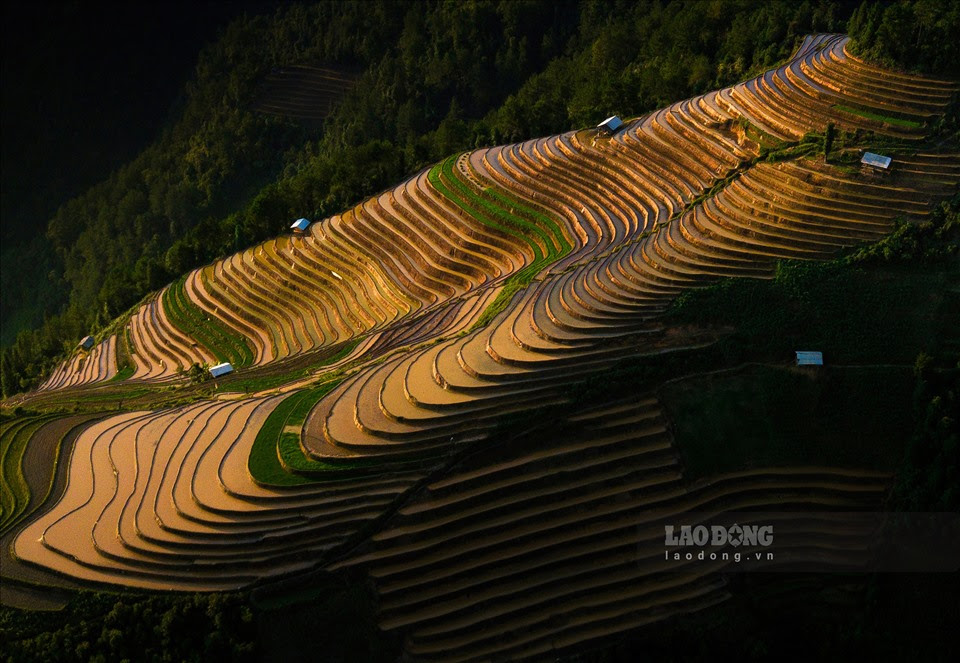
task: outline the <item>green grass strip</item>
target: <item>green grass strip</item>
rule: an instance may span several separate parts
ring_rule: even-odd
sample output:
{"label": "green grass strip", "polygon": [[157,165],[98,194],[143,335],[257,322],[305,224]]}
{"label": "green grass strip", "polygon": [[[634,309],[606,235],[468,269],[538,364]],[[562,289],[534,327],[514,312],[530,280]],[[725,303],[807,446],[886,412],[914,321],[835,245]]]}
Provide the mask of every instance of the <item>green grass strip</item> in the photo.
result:
{"label": "green grass strip", "polygon": [[302,485],[311,481],[307,478],[289,473],[280,462],[278,454],[278,445],[280,436],[284,429],[288,418],[297,405],[308,397],[310,391],[299,391],[284,399],[267,418],[257,434],[248,459],[248,469],[252,477],[261,484],[280,486]]}
{"label": "green grass strip", "polygon": [[132,376],[136,369],[130,354],[130,349],[131,345],[129,339],[130,328],[129,325],[123,325],[116,333],[116,363],[118,374],[112,379],[117,380],[127,379]]}
{"label": "green grass strip", "polygon": [[[471,329],[484,326],[506,308],[518,292],[529,284],[537,273],[569,252],[572,248],[563,233],[561,225],[543,213],[498,189],[489,187],[480,192],[462,180],[455,165],[460,155],[453,155],[432,168],[428,175],[429,181],[439,193],[482,224],[523,241],[531,247],[534,255],[534,261],[505,280],[503,287],[494,300],[484,311]],[[533,236],[539,238],[544,246],[534,240]]]}
{"label": "green grass strip", "polygon": [[285,374],[245,378],[237,381],[218,383],[215,388],[215,393],[237,393],[252,394],[278,388],[296,380],[308,377],[310,373],[310,369],[302,369]]}
{"label": "green grass strip", "polygon": [[360,342],[362,338],[357,338],[346,342],[344,346],[333,355],[322,360],[317,363],[305,368],[299,368],[288,373],[268,375],[259,377],[255,376],[239,380],[223,382],[217,386],[216,393],[235,392],[254,393],[275,388],[296,380],[307,377],[313,372],[322,367],[339,362],[353,351]]}
{"label": "green grass strip", "polygon": [[245,338],[235,332],[218,320],[208,315],[193,303],[186,294],[184,286],[186,275],[173,283],[163,294],[163,307],[167,316],[176,328],[202,345],[220,362],[229,362],[237,368],[253,364],[254,354]]}
{"label": "green grass strip", "polygon": [[490,303],[480,316],[469,329],[469,331],[483,327],[498,315],[505,310],[513,299],[515,295],[529,284],[529,280],[523,275],[519,278],[515,275],[507,279],[494,301]]}
{"label": "green grass strip", "polygon": [[[482,224],[523,241],[531,247],[535,257],[535,262],[542,261],[557,250],[551,240],[550,234],[535,224],[515,215],[511,214],[482,197],[468,185],[457,178],[455,164],[460,155],[453,155],[431,169],[427,177],[439,193],[448,199]],[[546,256],[539,243],[532,240],[531,235],[537,235],[548,249]]]}
{"label": "green grass strip", "polygon": [[127,366],[117,371],[119,372],[113,376],[110,381],[114,382],[118,382],[126,380],[132,377],[135,372],[135,368],[132,366]]}
{"label": "green grass strip", "polygon": [[164,393],[168,388],[166,387],[145,387],[129,385],[130,388],[123,389],[119,392],[117,389],[107,390],[100,392],[83,392],[69,397],[58,402],[60,406],[68,406],[71,402],[76,407],[87,404],[96,404],[104,402],[123,400],[131,400],[154,394]]}
{"label": "green grass strip", "polygon": [[17,500],[17,493],[23,489],[16,480],[14,472],[9,472],[8,468],[16,461],[14,451],[12,451],[13,441],[17,436],[22,428],[27,424],[27,420],[18,420],[4,426],[3,431],[0,435],[0,478],[3,478],[0,482],[0,524],[6,522],[16,508]]}
{"label": "green grass strip", "polygon": [[[335,481],[337,472],[376,466],[371,463],[326,463],[309,458],[303,452],[299,433],[286,431],[287,426],[301,428],[313,407],[328,393],[340,384],[340,380],[333,380],[324,384],[305,390],[296,392],[282,401],[267,418],[257,435],[248,460],[248,468],[254,479],[262,484],[277,486],[292,486],[313,483],[327,478]],[[319,476],[305,476],[299,472],[315,474]],[[291,472],[289,468],[298,473]]]}
{"label": "green grass strip", "polygon": [[[288,432],[284,431],[278,439],[278,452],[283,464],[287,467],[298,471],[309,472],[316,472],[333,471],[357,466],[353,464],[340,464],[334,465],[308,458],[303,452],[299,433]],[[309,391],[304,399],[299,400],[292,408],[284,426],[294,426],[301,429],[309,413],[319,400],[339,384],[338,380],[320,386]]]}
{"label": "green grass strip", "polygon": [[4,428],[0,438],[0,509],[0,531],[3,531],[19,519],[25,510],[30,500],[30,491],[23,472],[22,460],[29,441],[39,428],[55,417],[47,415],[27,418],[16,422]]}
{"label": "green grass strip", "polygon": [[907,128],[921,128],[923,125],[919,122],[906,119],[881,115],[868,110],[856,108],[839,104],[834,104],[833,108],[855,115],[869,119],[883,122],[892,125]]}

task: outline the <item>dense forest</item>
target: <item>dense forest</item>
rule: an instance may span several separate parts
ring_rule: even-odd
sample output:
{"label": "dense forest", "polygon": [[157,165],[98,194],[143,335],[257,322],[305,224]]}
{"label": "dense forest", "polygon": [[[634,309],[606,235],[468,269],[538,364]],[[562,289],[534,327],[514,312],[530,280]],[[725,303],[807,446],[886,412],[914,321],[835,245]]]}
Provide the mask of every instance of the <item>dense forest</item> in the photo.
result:
{"label": "dense forest", "polygon": [[[4,264],[3,338],[10,341],[0,352],[0,372],[4,397],[33,387],[86,333],[96,332],[154,290],[188,270],[278,234],[295,217],[320,218],[334,214],[458,150],[524,139],[593,124],[613,113],[631,117],[694,94],[742,80],[788,56],[802,34],[850,30],[862,56],[910,70],[949,74],[957,59],[952,35],[960,33],[957,4],[919,0],[881,3],[722,1],[697,3],[612,1],[570,2],[501,0],[463,3],[382,1],[284,5],[271,15],[245,15],[232,22],[201,53],[178,114],[147,149],[87,192],[64,203],[47,223],[45,237]],[[308,62],[350,73],[357,81],[339,106],[319,127],[254,112],[251,106],[265,78],[283,66]],[[894,35],[910,35],[909,44]]]}
{"label": "dense forest", "polygon": [[864,3],[851,16],[846,30],[854,40],[853,53],[883,65],[923,73],[956,77],[960,68],[960,42],[957,38],[957,29],[960,24],[960,4],[954,1],[921,0],[914,2],[886,2]]}

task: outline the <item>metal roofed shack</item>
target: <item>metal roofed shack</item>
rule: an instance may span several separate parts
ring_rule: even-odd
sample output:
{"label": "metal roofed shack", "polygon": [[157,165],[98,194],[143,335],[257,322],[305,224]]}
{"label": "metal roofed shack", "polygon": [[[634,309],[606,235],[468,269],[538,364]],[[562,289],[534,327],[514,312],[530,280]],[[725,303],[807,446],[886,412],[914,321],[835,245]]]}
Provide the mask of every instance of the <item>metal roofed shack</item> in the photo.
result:
{"label": "metal roofed shack", "polygon": [[612,135],[618,131],[623,126],[623,122],[617,115],[613,115],[602,122],[596,127],[600,132],[608,135]]}
{"label": "metal roofed shack", "polygon": [[289,227],[295,232],[303,233],[309,226],[311,222],[305,218],[300,218]]}
{"label": "metal roofed shack", "polygon": [[796,362],[797,366],[823,366],[823,361],[822,352],[816,351],[796,351]]}
{"label": "metal roofed shack", "polygon": [[870,170],[873,172],[889,172],[892,161],[891,157],[881,155],[869,152],[864,152],[861,161],[862,167]]}
{"label": "metal roofed shack", "polygon": [[85,350],[89,350],[95,345],[95,340],[92,336],[88,335],[81,340],[78,346],[79,347]]}
{"label": "metal roofed shack", "polygon": [[209,370],[210,374],[213,378],[216,378],[231,372],[234,370],[231,363],[225,362],[211,367]]}

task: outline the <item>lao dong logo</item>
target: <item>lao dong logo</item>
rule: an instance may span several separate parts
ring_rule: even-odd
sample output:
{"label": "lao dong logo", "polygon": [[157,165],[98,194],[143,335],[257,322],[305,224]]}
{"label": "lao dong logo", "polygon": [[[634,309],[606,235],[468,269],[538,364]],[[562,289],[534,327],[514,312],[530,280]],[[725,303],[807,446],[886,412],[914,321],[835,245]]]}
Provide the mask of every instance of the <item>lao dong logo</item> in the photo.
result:
{"label": "lao dong logo", "polygon": [[[715,551],[707,552],[704,548],[745,547],[770,547],[773,542],[773,525],[743,525],[734,524],[730,526],[715,525],[710,527],[703,525],[694,526],[684,525],[678,527],[671,525],[665,525],[665,546],[676,550],[665,550],[665,559],[678,561],[695,559],[702,560],[732,560],[739,563],[742,559],[741,551],[732,553]],[[773,560],[773,552],[762,553],[756,552],[748,558]],[[697,553],[691,550],[680,552],[676,548],[701,548]]]}

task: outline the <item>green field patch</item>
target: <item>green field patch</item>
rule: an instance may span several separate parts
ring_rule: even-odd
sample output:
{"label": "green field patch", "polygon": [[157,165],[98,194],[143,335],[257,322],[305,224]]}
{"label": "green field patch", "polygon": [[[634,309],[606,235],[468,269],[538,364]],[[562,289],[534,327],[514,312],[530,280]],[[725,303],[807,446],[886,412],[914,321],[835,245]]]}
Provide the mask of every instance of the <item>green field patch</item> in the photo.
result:
{"label": "green field patch", "polygon": [[237,379],[228,379],[218,382],[215,391],[219,393],[255,393],[276,388],[297,380],[305,378],[322,367],[337,363],[347,356],[358,346],[362,338],[358,338],[347,341],[334,355],[326,357],[307,367],[277,374],[245,376]]}
{"label": "green field patch", "polygon": [[15,420],[4,425],[0,432],[0,507],[0,532],[5,531],[22,516],[30,501],[31,493],[24,474],[23,458],[30,440],[39,428],[54,418],[48,415],[41,415]]}
{"label": "green field patch", "polygon": [[76,395],[71,394],[69,397],[63,399],[61,404],[66,405],[72,403],[76,405],[101,403],[112,401],[137,399],[153,394],[159,394],[166,393],[166,388],[160,387],[150,388],[152,387],[136,387],[119,391],[114,390],[108,391],[88,393],[84,392]]}
{"label": "green field patch", "polygon": [[751,366],[731,372],[693,377],[665,385],[659,395],[673,423],[675,440],[685,462],[685,477],[690,480],[753,468],[806,465],[893,470],[899,463],[913,427],[912,394],[916,383],[911,367],[821,367],[802,371],[791,367]]}
{"label": "green field patch", "polygon": [[163,294],[162,303],[165,312],[171,323],[179,330],[189,337],[195,340],[205,348],[220,362],[229,362],[237,368],[249,365],[254,361],[254,354],[245,338],[235,332],[218,320],[208,315],[193,303],[186,294],[184,288],[186,275],[171,284]]}
{"label": "green field patch", "polygon": [[309,479],[289,473],[280,462],[278,453],[280,436],[287,425],[287,420],[295,406],[308,395],[307,390],[294,393],[282,401],[267,418],[257,434],[248,459],[248,469],[255,481],[265,485],[288,486],[310,483]]}
{"label": "green field patch", "polygon": [[529,279],[517,278],[511,277],[506,279],[500,291],[491,303],[485,308],[483,312],[470,328],[470,331],[483,327],[507,308],[517,293],[525,288],[529,283]]}
{"label": "green field patch", "polygon": [[120,381],[128,379],[135,373],[136,367],[132,359],[130,349],[131,345],[129,337],[130,331],[129,325],[125,325],[116,332],[116,358],[117,374],[111,379],[115,381]]}
{"label": "green field patch", "polygon": [[[307,417],[317,402],[339,384],[341,380],[335,380],[309,390],[302,399],[296,401],[290,410],[285,422],[285,429],[280,435],[277,443],[279,456],[284,467],[297,473],[319,473],[323,474],[336,471],[360,469],[370,467],[371,463],[350,462],[333,464],[315,460],[308,457],[304,454],[300,434]],[[286,431],[292,428],[296,433]]]}
{"label": "green field patch", "polygon": [[833,108],[850,114],[896,126],[907,128],[920,128],[924,125],[919,122],[902,118],[883,115],[877,113],[869,110],[838,104],[834,104]]}
{"label": "green field patch", "polygon": [[455,165],[460,155],[454,155],[431,168],[427,178],[438,192],[479,222],[498,231],[519,239],[529,245],[534,255],[533,262],[505,279],[503,287],[471,329],[482,327],[507,307],[517,292],[529,285],[533,278],[547,266],[570,252],[572,246],[563,234],[562,226],[548,216],[496,187],[488,187],[480,191],[462,179]]}
{"label": "green field patch", "polygon": [[272,375],[246,377],[230,382],[217,382],[215,393],[256,393],[278,388],[296,380],[307,378],[310,374],[310,369],[300,369],[295,371]]}
{"label": "green field patch", "polygon": [[769,134],[750,122],[745,118],[740,117],[739,120],[744,127],[745,133],[747,138],[757,143],[761,149],[776,149],[782,147],[785,141]]}
{"label": "green field patch", "polygon": [[[332,380],[321,385],[293,393],[281,402],[267,418],[257,435],[248,460],[248,469],[255,480],[263,485],[290,486],[312,483],[323,478],[337,479],[335,474],[339,471],[360,469],[371,465],[356,463],[342,463],[332,464],[313,460],[305,455],[301,446],[300,431],[310,411],[322,398],[339,384],[341,380]],[[313,473],[318,476],[306,476]]]}
{"label": "green field patch", "polygon": [[136,369],[132,366],[126,366],[120,369],[119,369],[117,373],[112,377],[110,381],[117,382],[123,381],[131,378],[134,374]]}

